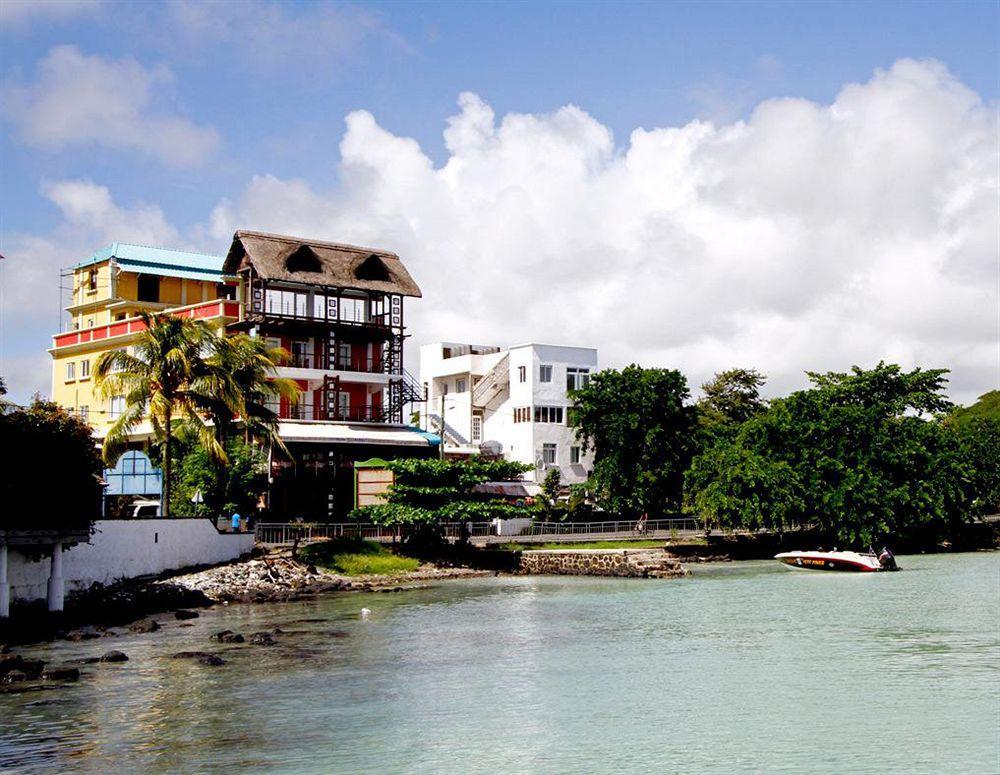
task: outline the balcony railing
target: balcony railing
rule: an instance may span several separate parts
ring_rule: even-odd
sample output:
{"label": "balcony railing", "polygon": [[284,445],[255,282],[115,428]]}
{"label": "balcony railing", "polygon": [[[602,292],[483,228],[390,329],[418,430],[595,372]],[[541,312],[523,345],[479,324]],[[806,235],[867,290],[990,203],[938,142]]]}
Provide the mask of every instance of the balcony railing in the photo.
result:
{"label": "balcony railing", "polygon": [[385,373],[386,362],[382,358],[364,357],[337,358],[329,363],[323,354],[303,353],[293,353],[288,365],[295,368],[316,369],[328,369],[344,371],[370,373]]}
{"label": "balcony railing", "polygon": [[371,422],[387,422],[387,412],[385,406],[366,404],[337,409],[331,412],[323,405],[308,401],[301,401],[297,404],[279,408],[278,413],[280,419],[320,421]]}

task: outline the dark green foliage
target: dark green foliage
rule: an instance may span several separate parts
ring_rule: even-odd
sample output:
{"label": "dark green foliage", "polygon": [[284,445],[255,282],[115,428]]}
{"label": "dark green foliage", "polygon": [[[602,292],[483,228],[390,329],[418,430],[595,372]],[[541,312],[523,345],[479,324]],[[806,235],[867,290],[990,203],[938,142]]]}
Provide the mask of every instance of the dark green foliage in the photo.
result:
{"label": "dark green foliage", "polygon": [[973,506],[976,514],[1000,513],[1000,418],[981,416],[977,416],[959,425],[956,431],[963,458],[971,470],[972,488],[975,500]]}
{"label": "dark green foliage", "polygon": [[682,500],[683,476],[696,450],[696,409],[684,403],[690,398],[686,380],[678,370],[646,369],[632,364],[621,371],[606,370],[593,375],[588,386],[572,393],[574,404],[572,417],[582,443],[595,449],[595,460],[591,482],[597,500],[607,511],[632,519],[644,512],[653,517],[679,508]]}
{"label": "dark green foliage", "polygon": [[766,377],[755,369],[734,368],[715,374],[713,379],[702,385],[703,396],[698,402],[699,420],[704,427],[713,428],[722,425],[737,426],[766,410],[766,404],[760,397],[760,388],[766,383]]}
{"label": "dark green foliage", "polygon": [[809,374],[814,387],[774,401],[766,412],[742,424],[734,436],[721,438],[695,460],[687,479],[691,500],[702,514],[727,528],[781,528],[791,523],[813,523],[845,542],[862,545],[885,536],[946,533],[972,514],[973,487],[971,467],[961,451],[958,437],[940,422],[924,415],[946,411],[950,405],[943,395],[945,370],[903,372],[898,366],[881,363],[870,371],[855,367],[850,374]]}
{"label": "dark green foliage", "polygon": [[[230,515],[235,511],[245,516],[254,513],[258,493],[266,488],[266,456],[263,450],[236,437],[229,440],[225,446],[228,462],[224,464],[195,441],[184,446],[178,451],[179,457],[175,458],[171,513],[188,516],[205,516]],[[203,503],[191,502],[196,493],[201,493]]]}
{"label": "dark green foliage", "polygon": [[0,414],[0,529],[90,530],[92,523],[100,514],[102,460],[94,442],[90,426],[54,403],[37,400],[29,407]]}
{"label": "dark green foliage", "polygon": [[555,506],[561,488],[561,471],[557,466],[548,470],[542,484],[542,491],[548,506]]}
{"label": "dark green foliage", "polygon": [[384,525],[417,526],[433,529],[442,523],[454,522],[489,521],[497,517],[504,518],[523,517],[532,513],[530,507],[508,503],[496,496],[471,492],[474,486],[484,482],[515,481],[532,466],[505,460],[496,460],[474,457],[464,461],[445,461],[434,459],[403,459],[388,462],[388,466],[395,474],[396,480],[389,493],[387,503],[353,510],[352,518]]}

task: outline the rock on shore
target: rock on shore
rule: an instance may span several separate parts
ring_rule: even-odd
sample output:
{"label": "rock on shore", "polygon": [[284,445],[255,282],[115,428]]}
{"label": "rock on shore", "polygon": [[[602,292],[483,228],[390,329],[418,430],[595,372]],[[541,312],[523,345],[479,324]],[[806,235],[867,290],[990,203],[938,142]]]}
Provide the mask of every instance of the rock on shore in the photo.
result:
{"label": "rock on shore", "polygon": [[415,571],[397,576],[368,576],[352,577],[344,576],[293,561],[285,557],[265,557],[213,568],[196,573],[169,578],[170,584],[201,593],[214,602],[280,602],[306,598],[322,592],[356,590],[370,590],[441,579],[488,575],[493,573],[462,568],[439,568],[424,566]]}

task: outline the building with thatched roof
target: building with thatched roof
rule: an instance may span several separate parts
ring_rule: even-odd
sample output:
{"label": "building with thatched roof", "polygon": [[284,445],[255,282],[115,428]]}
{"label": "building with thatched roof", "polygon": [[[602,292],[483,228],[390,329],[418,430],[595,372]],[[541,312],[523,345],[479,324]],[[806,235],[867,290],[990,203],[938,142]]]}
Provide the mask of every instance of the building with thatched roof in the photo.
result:
{"label": "building with thatched roof", "polygon": [[404,299],[422,294],[397,254],[382,250],[262,232],[236,231],[222,267],[224,274],[237,277],[242,310],[241,320],[230,328],[249,332],[289,351],[292,361],[279,370],[280,376],[296,380],[302,392],[298,403],[282,401],[275,407],[280,418],[279,433],[292,450],[292,460],[276,456],[272,461],[272,511],[287,517],[324,518],[342,514],[353,501],[353,462],[369,458],[428,454],[437,440],[432,434],[421,434],[403,423],[406,405],[425,399],[420,385],[403,369]]}

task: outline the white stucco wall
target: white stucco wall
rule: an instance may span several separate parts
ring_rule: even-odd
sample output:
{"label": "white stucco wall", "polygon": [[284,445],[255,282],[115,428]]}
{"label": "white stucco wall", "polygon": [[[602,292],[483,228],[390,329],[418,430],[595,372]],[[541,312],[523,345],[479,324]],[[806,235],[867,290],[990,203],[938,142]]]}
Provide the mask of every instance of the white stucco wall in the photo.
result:
{"label": "white stucco wall", "polygon": [[[209,519],[172,519],[102,520],[95,523],[95,531],[88,544],[79,544],[63,552],[63,575],[66,592],[88,587],[95,581],[105,584],[121,579],[155,574],[190,566],[216,564],[233,560],[252,551],[254,534],[220,534]],[[45,599],[50,567],[50,557],[30,561],[14,547],[10,547],[8,559],[8,576],[12,600]]]}
{"label": "white stucco wall", "polygon": [[[534,465],[541,457],[543,443],[557,444],[556,465],[560,468],[564,485],[585,481],[593,463],[592,453],[583,453],[579,464],[571,463],[571,447],[582,446],[576,439],[575,430],[569,426],[566,410],[571,403],[566,394],[566,376],[568,367],[587,368],[593,374],[598,368],[597,351],[592,348],[559,346],[531,343],[484,355],[463,354],[479,346],[439,342],[421,347],[421,379],[429,388],[428,414],[440,414],[440,398],[446,383],[449,389],[446,398],[446,423],[467,440],[471,440],[471,420],[473,408],[469,399],[474,382],[505,355],[509,357],[509,381],[507,390],[491,400],[484,410],[483,440],[500,442],[505,457]],[[563,407],[564,423],[513,423],[514,411],[518,408],[532,408],[538,406]],[[552,367],[552,380],[545,383],[540,381],[540,366],[544,364]],[[542,481],[545,472],[537,469],[525,475],[528,480]],[[456,393],[457,379],[465,379],[465,393]],[[462,355],[443,358],[444,347]],[[520,367],[524,367],[525,381],[520,380]]]}

